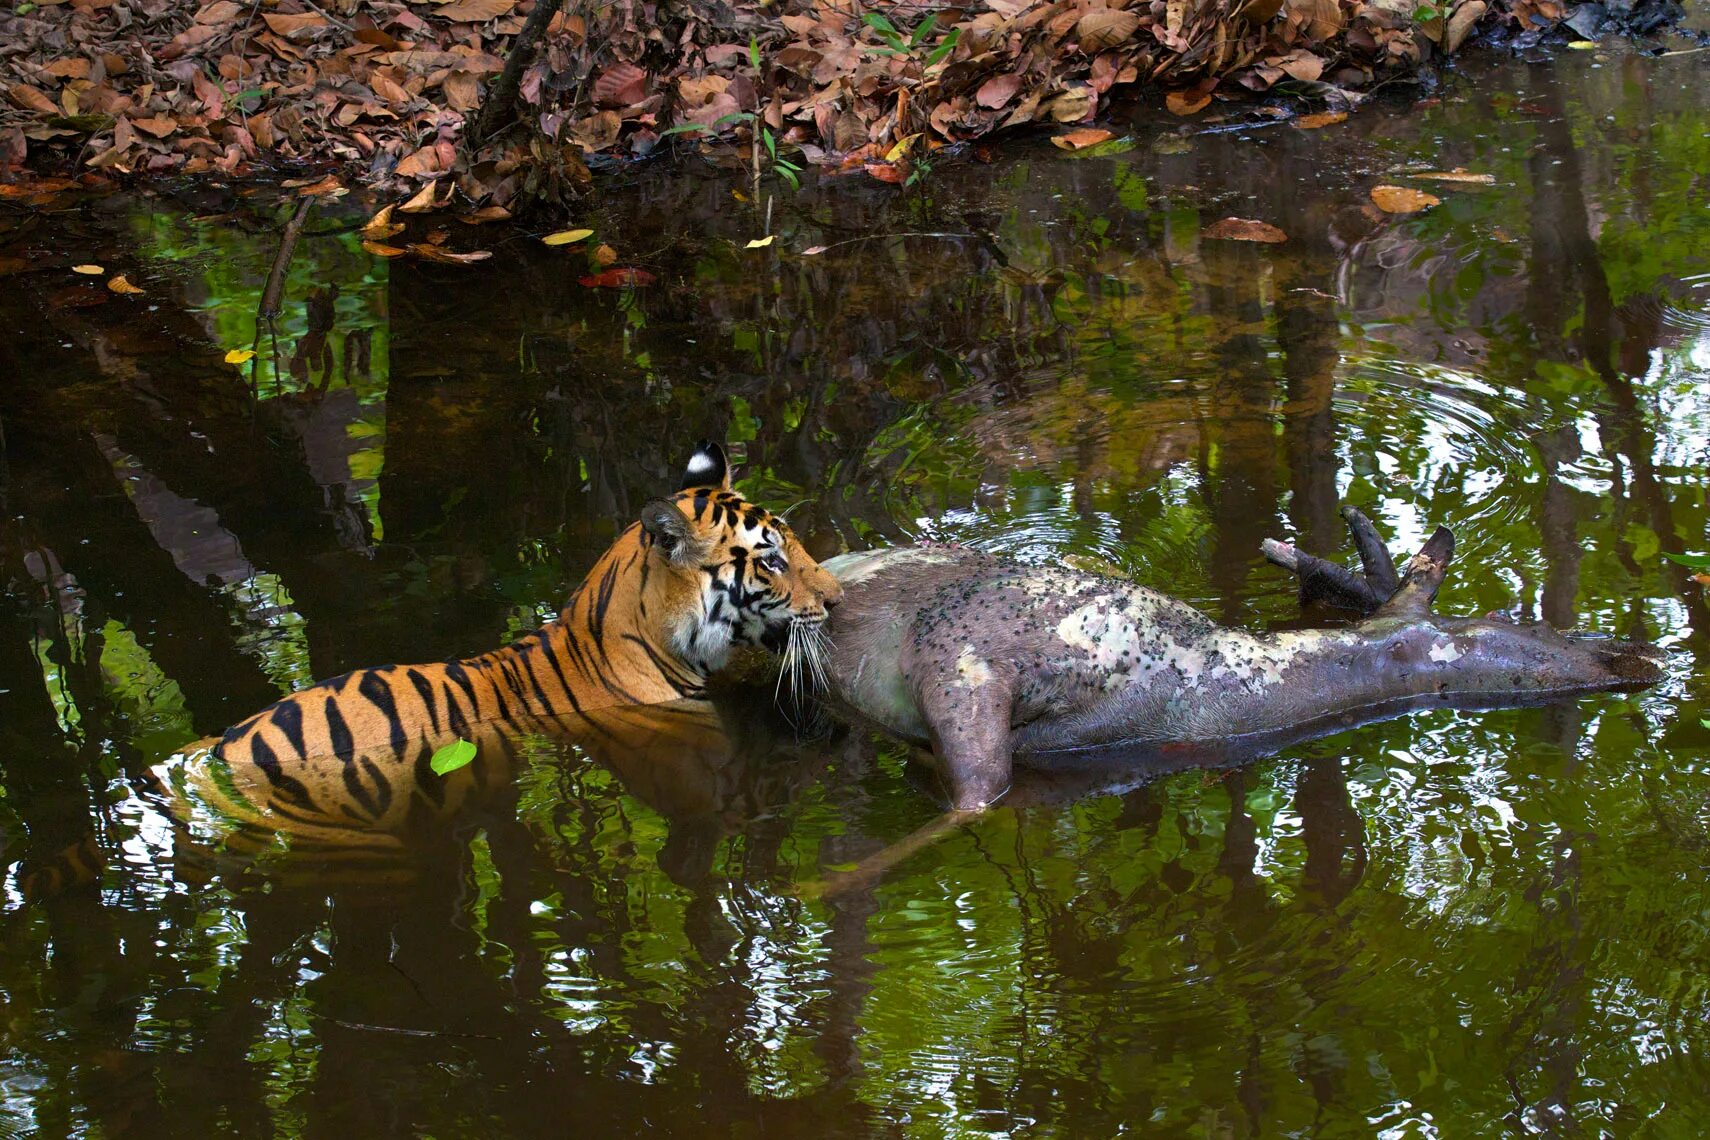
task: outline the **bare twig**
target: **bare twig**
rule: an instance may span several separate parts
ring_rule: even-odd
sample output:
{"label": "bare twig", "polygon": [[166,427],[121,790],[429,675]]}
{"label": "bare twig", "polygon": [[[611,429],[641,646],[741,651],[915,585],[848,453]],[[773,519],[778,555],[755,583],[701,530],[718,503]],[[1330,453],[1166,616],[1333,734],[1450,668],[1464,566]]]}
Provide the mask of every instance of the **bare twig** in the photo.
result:
{"label": "bare twig", "polygon": [[538,41],[563,4],[563,0],[537,0],[536,5],[513,43],[501,73],[489,89],[472,127],[466,133],[466,143],[472,151],[490,138],[510,114],[519,91],[522,71],[533,58]]}
{"label": "bare twig", "polygon": [[281,311],[284,284],[297,242],[302,233],[314,204],[314,197],[306,197],[300,201],[295,213],[284,229],[279,249],[267,279],[258,310],[258,332],[260,323],[269,321]]}

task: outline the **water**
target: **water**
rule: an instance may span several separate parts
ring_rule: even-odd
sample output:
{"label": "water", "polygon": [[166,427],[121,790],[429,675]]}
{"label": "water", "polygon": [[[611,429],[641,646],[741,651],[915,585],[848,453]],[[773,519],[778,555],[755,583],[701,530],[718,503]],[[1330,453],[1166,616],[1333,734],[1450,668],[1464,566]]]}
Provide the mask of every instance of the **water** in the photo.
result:
{"label": "water", "polygon": [[[1704,472],[1710,456],[1710,126],[1702,55],[1650,61],[1614,50],[1474,69],[1433,101],[1370,108],[1340,127],[1197,134],[1142,116],[1126,153],[1083,159],[1020,143],[996,163],[941,164],[915,195],[854,176],[776,198],[765,249],[766,212],[739,173],[641,167],[581,220],[659,283],[634,291],[582,288],[586,256],[541,246],[527,231],[444,222],[452,248],[496,251],[473,268],[379,261],[348,231],[372,206],[333,202],[317,212],[291,266],[276,339],[254,334],[283,211],[272,195],[206,185],[0,206],[0,431],[0,830],[9,867],[0,955],[0,1131],[102,1135],[804,1135],[1700,1134],[1710,1121],[1708,610],[1700,587],[1661,554],[1710,551]],[[1517,711],[1423,713],[1330,736],[1239,769],[1126,774],[952,831],[867,887],[822,900],[810,885],[932,821],[938,808],[896,744],[854,736],[800,739],[763,693],[725,715],[604,749],[572,734],[526,745],[517,773],[400,852],[315,853],[142,798],[126,778],[314,677],[489,648],[538,623],[704,435],[732,441],[748,494],[790,515],[814,553],[928,537],[1119,570],[1254,627],[1294,618],[1290,584],[1257,554],[1267,535],[1343,553],[1337,506],[1359,504],[1404,548],[1446,522],[1462,540],[1442,611],[1505,610],[1667,645],[1671,680],[1653,690]],[[1434,189],[1444,204],[1412,218],[1374,215],[1365,192],[1384,181]],[[1226,215],[1266,219],[1290,235],[1280,247],[1203,240],[1200,227]],[[1489,188],[1408,182],[1398,171],[1462,168],[1495,176]],[[117,297],[69,265],[124,271],[146,294]]]}

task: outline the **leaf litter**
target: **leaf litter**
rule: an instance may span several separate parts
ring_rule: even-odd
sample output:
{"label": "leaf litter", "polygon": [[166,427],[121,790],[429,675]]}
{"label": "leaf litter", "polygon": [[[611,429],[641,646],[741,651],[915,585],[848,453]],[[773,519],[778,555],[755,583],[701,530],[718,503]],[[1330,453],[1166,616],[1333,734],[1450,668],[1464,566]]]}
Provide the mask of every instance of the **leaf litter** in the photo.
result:
{"label": "leaf litter", "polygon": [[[553,13],[536,50],[521,58],[512,128],[470,147],[470,127],[536,5],[554,0],[271,0],[265,5],[229,0],[73,0],[11,7],[0,26],[0,192],[9,195],[23,163],[57,162],[82,177],[205,175],[240,177],[293,163],[313,173],[296,188],[304,196],[340,196],[359,183],[400,196],[399,212],[507,210],[541,198],[568,200],[589,180],[588,162],[646,155],[668,141],[713,151],[723,147],[752,162],[763,140],[768,157],[905,184],[922,155],[1025,124],[1063,124],[1071,141],[1125,88],[1160,87],[1171,113],[1187,116],[1291,82],[1325,100],[1331,117],[1359,103],[1361,92],[1454,52],[1480,23],[1535,30],[1563,19],[1562,0],[1455,0],[1414,10],[1396,0],[1093,0],[983,0],[929,12],[910,2],[857,6],[845,0],[690,0],[670,7],[645,0],[569,5]],[[1304,116],[1303,129],[1339,121]]]}

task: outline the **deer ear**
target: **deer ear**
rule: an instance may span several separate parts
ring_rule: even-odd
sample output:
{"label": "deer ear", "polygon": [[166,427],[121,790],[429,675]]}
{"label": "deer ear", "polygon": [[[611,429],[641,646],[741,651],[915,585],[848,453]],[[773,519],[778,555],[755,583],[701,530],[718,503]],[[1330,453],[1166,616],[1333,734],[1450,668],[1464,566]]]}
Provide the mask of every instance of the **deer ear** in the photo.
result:
{"label": "deer ear", "polygon": [[697,545],[695,532],[688,519],[676,505],[668,500],[658,499],[649,502],[643,507],[640,518],[642,529],[672,561],[686,563],[691,560]]}
{"label": "deer ear", "polygon": [[726,454],[719,444],[702,439],[687,462],[680,488],[684,490],[703,487],[729,491],[732,485],[731,473]]}

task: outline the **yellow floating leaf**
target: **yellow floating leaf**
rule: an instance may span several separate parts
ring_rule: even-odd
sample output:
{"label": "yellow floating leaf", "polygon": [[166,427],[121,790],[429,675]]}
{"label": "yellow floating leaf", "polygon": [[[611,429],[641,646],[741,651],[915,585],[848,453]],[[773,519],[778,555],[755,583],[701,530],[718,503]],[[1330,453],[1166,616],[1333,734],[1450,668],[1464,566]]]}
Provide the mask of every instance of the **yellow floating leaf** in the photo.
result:
{"label": "yellow floating leaf", "polygon": [[902,137],[885,156],[885,161],[894,163],[906,155],[912,146],[920,137],[919,132]]}
{"label": "yellow floating leaf", "polygon": [[764,248],[771,245],[775,239],[775,235],[767,235],[767,236],[749,241],[743,248],[748,249]]}
{"label": "yellow floating leaf", "polygon": [[1393,214],[1410,214],[1440,204],[1440,199],[1426,192],[1402,187],[1384,185],[1373,188],[1370,195],[1373,202],[1383,212]]}
{"label": "yellow floating leaf", "polygon": [[1115,136],[1111,131],[1095,128],[1082,128],[1051,138],[1052,143],[1060,149],[1071,150],[1083,149],[1109,140]]}
{"label": "yellow floating leaf", "polygon": [[1494,185],[1496,180],[1493,175],[1482,173],[1474,173],[1459,169],[1443,172],[1427,172],[1407,175],[1411,178],[1469,185]]}
{"label": "yellow floating leaf", "polygon": [[80,264],[72,267],[72,271],[79,274],[92,276],[96,276],[104,274],[104,268],[97,264]]}
{"label": "yellow floating leaf", "polygon": [[240,365],[247,362],[256,356],[256,352],[251,349],[233,349],[226,353],[224,359],[227,364]]}
{"label": "yellow floating leaf", "polygon": [[1347,112],[1341,111],[1331,111],[1308,114],[1300,116],[1292,120],[1292,125],[1299,129],[1317,129],[1332,125],[1338,124],[1347,120],[1348,116]]}
{"label": "yellow floating leaf", "polygon": [[123,273],[110,279],[107,283],[107,288],[114,293],[128,295],[142,294],[144,290],[130,283]]}
{"label": "yellow floating leaf", "polygon": [[562,246],[580,242],[591,236],[594,231],[588,228],[579,228],[555,232],[542,238],[543,244],[550,246]]}

